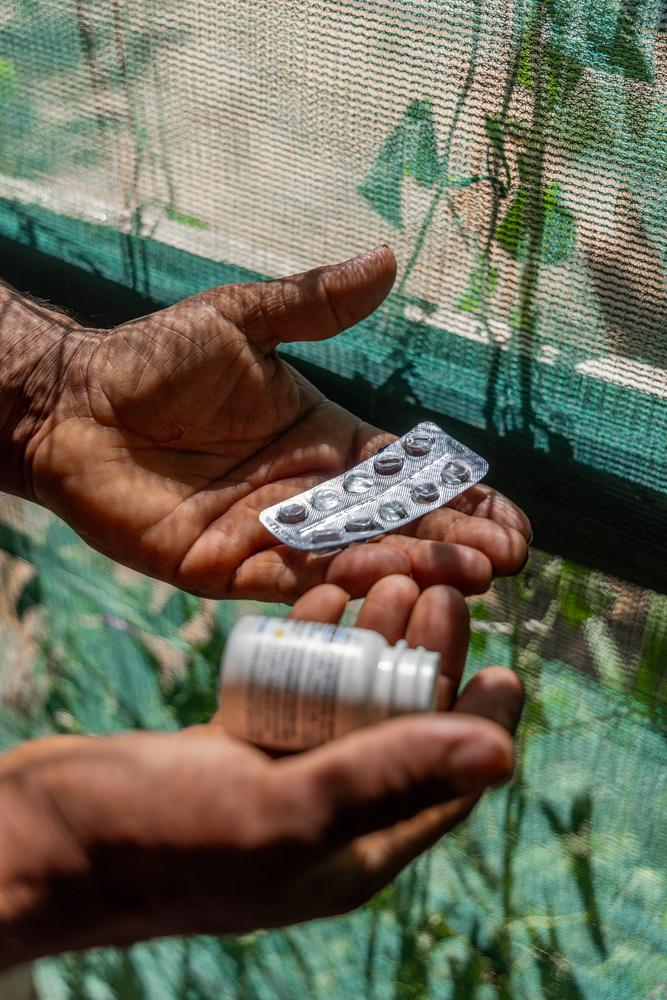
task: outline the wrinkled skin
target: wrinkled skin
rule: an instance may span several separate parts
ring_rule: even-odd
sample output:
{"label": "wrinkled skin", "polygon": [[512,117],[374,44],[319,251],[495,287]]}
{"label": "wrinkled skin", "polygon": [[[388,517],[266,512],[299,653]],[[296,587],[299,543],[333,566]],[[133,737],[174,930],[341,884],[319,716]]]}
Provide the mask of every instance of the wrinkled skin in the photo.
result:
{"label": "wrinkled skin", "polygon": [[[508,669],[488,668],[457,695],[468,643],[467,605],[458,591],[439,585],[420,592],[417,582],[402,575],[385,578],[370,589],[357,624],[380,631],[392,644],[402,637],[442,653],[438,713],[398,718],[350,734],[313,750],[276,759],[225,734],[218,721],[172,734],[138,733],[97,739],[65,736],[30,743],[0,758],[0,967],[59,950],[129,942],[157,935],[184,933],[231,933],[292,923],[348,910],[368,899],[415,857],[465,818],[484,789],[509,778],[513,764],[512,738],[521,710],[521,682]],[[296,603],[291,616],[336,623],[346,605],[349,595],[333,584],[315,587]]]}
{"label": "wrinkled skin", "polygon": [[385,247],[344,263],[273,282],[219,287],[102,334],[68,327],[68,352],[54,400],[30,436],[26,452],[31,496],[66,519],[90,544],[122,563],[191,591],[211,597],[250,598],[291,602],[317,583],[333,582],[355,596],[364,595],[375,581],[393,572],[412,576],[422,587],[444,582],[471,594],[486,590],[494,574],[513,574],[525,562],[530,528],[524,515],[508,500],[485,486],[473,487],[447,507],[424,517],[406,530],[325,558],[299,553],[278,543],[258,521],[258,512],[352,466],[394,438],[327,400],[275,352],[281,342],[327,339],[374,311],[388,293],[395,277],[394,255]]}

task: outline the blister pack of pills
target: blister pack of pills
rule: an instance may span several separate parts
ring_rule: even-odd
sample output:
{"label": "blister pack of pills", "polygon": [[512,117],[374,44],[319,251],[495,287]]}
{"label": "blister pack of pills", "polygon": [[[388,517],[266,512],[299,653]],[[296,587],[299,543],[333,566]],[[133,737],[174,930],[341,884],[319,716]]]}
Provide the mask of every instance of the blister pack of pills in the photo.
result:
{"label": "blister pack of pills", "polygon": [[484,477],[488,471],[488,462],[453,438],[432,422],[422,422],[400,438],[353,468],[301,494],[266,509],[259,514],[261,523],[283,543],[301,550],[322,551],[369,539],[398,528],[444,505]]}

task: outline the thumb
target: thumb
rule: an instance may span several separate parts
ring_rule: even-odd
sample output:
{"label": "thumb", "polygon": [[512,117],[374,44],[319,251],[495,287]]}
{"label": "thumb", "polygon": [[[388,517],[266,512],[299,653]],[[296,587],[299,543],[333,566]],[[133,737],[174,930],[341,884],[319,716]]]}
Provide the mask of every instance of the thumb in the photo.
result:
{"label": "thumb", "polygon": [[302,790],[308,801],[310,814],[318,817],[328,847],[339,846],[355,838],[412,818],[426,809],[469,793],[479,792],[510,777],[513,769],[513,743],[507,731],[492,721],[474,716],[433,714],[428,716],[405,716],[349,735],[308,753],[281,761],[287,779]]}
{"label": "thumb", "polygon": [[268,352],[282,342],[323,340],[335,335],[373,313],[389,293],[396,277],[396,262],[393,252],[385,245],[344,262],[319,268],[273,281],[234,286],[232,311],[226,305],[225,312],[257,347]]}

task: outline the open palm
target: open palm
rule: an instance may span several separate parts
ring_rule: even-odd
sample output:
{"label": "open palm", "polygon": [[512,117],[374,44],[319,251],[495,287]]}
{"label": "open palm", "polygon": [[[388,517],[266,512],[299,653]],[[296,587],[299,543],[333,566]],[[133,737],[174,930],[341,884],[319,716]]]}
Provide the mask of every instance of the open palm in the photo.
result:
{"label": "open palm", "polygon": [[331,402],[275,353],[280,342],[327,339],[377,309],[396,277],[394,255],[385,247],[344,263],[271,282],[225,286],[198,294],[162,311],[101,334],[93,331],[83,337],[74,363],[67,367],[60,396],[30,452],[34,497],[66,519],[89,543],[122,563],[202,595],[291,601],[319,582],[333,582],[359,597],[378,579],[394,572],[412,575],[421,586],[447,582],[468,593],[486,590],[494,573],[512,573],[523,564],[530,527],[524,515],[505,498],[485,487],[473,487],[449,505],[411,525],[411,533],[394,534],[328,557],[308,555],[278,544],[257,518],[263,508],[306,489],[356,463],[394,438]]}

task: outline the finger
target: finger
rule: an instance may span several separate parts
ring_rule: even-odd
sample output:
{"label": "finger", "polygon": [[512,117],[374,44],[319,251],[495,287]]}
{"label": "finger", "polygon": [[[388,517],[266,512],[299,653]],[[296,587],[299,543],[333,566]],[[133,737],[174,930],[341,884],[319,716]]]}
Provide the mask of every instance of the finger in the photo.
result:
{"label": "finger", "polygon": [[396,260],[391,250],[386,245],[341,263],[321,267],[275,281],[235,286],[233,298],[236,304],[235,322],[244,330],[248,339],[267,352],[281,342],[314,341],[328,338],[355,324],[375,311],[390,291],[396,276]]}
{"label": "finger", "polygon": [[522,533],[516,529],[481,517],[469,516],[445,507],[426,516],[416,523],[415,536],[467,546],[484,554],[489,560],[495,573],[499,575],[510,575],[519,571],[525,563],[528,555],[528,544]]}
{"label": "finger", "polygon": [[437,705],[439,710],[449,709],[454,700],[465,664],[469,635],[469,612],[463,596],[455,589],[444,586],[435,586],[426,590],[415,604],[406,633],[407,644],[412,647],[420,646],[439,653],[441,657],[441,672],[438,680]]}
{"label": "finger", "polygon": [[389,535],[382,539],[380,547],[397,550],[403,553],[409,562],[410,573],[422,589],[437,584],[451,585],[467,595],[485,593],[489,588],[493,578],[493,567],[487,555],[474,548],[463,545],[457,545],[446,542],[420,539],[403,535]]}
{"label": "finger", "polygon": [[[444,507],[422,517],[416,524],[423,530],[415,532],[420,537],[457,541],[467,544],[474,544],[472,540],[468,543],[465,538],[449,539],[442,529],[455,520],[464,524],[472,520],[478,525],[485,522],[492,529],[487,536],[477,535],[478,539],[493,538],[493,528],[507,529],[511,532],[517,532],[526,543],[532,541],[532,526],[526,514],[508,498],[484,483],[474,485],[455,497]],[[395,440],[396,436],[365,423],[357,430],[357,442],[356,461],[361,462]],[[508,572],[517,572],[517,563],[525,563],[526,551],[514,539],[511,544],[518,549],[508,561]],[[487,554],[493,560],[503,558],[503,547],[509,544],[503,540],[504,532],[496,534],[495,548],[491,545]],[[497,572],[504,572],[499,565]]]}
{"label": "finger", "polygon": [[353,546],[334,556],[327,570],[327,581],[336,583],[356,598],[365,596],[376,582],[388,576],[401,575],[408,577],[411,575],[411,567],[409,559],[400,550],[373,543]]}
{"label": "finger", "polygon": [[338,624],[351,596],[341,588],[333,584],[323,584],[313,588],[296,601],[288,617],[294,619],[331,624]]}
{"label": "finger", "polygon": [[[394,877],[409,863],[467,817],[481,793],[477,792],[426,810],[411,820],[398,824],[392,828],[362,837],[349,849],[358,870],[379,888]],[[504,668],[490,667],[475,676],[455,704],[454,711],[492,720],[512,734],[515,730],[520,719],[523,702],[523,685],[515,673]],[[351,857],[347,857],[346,869],[350,868]]]}
{"label": "finger", "polygon": [[412,820],[397,824],[389,829],[365,835],[340,848],[316,869],[317,879],[311,887],[313,898],[326,899],[327,907],[317,915],[329,916],[349,911],[365,903],[397,875],[404,867],[445,833],[464,820],[481,795],[474,793],[425,810]]}
{"label": "finger", "polygon": [[381,579],[371,587],[359,613],[356,623],[358,627],[372,630],[378,632],[392,645],[404,637],[411,614],[420,592],[417,583],[406,575],[393,575]]}
{"label": "finger", "polygon": [[513,755],[511,738],[504,729],[492,722],[467,716],[433,714],[419,717],[407,716],[356,732],[294,758],[278,762],[275,773],[308,802],[308,815],[315,824],[319,841],[333,847],[344,844],[357,837],[411,818],[432,806],[484,788],[506,778],[512,773]]}
{"label": "finger", "polygon": [[500,667],[489,667],[475,675],[459,697],[454,707],[454,711],[491,719],[512,733],[516,731],[521,715],[524,697],[523,685],[517,674],[508,669]]}
{"label": "finger", "polygon": [[477,484],[451,500],[448,506],[453,509],[473,517],[489,519],[500,525],[517,530],[528,542],[532,536],[532,528],[529,520],[525,513],[504,495],[484,484]]}
{"label": "finger", "polygon": [[341,892],[345,892],[343,878],[350,872],[361,889],[364,898],[368,899],[398,875],[404,868],[436,843],[451,830],[465,820],[484,792],[477,792],[425,810],[412,819],[395,825],[389,829],[375,832],[359,838],[339,851],[333,863],[334,871],[341,872]]}
{"label": "finger", "polygon": [[306,554],[282,545],[263,550],[245,559],[231,578],[228,573],[216,588],[213,571],[208,576],[209,588],[204,592],[200,586],[190,588],[205,596],[274,601],[292,603],[309,589],[323,582],[332,583],[346,591],[352,599],[365,596],[375,582],[389,575],[399,574],[414,578],[420,588],[442,583],[452,585],[466,595],[482,593],[489,589],[492,578],[492,568],[487,556],[468,547],[408,538],[404,536],[389,536],[380,543],[369,543],[352,546],[332,556]]}
{"label": "finger", "polygon": [[206,596],[259,600],[292,604],[299,597],[311,588],[325,582],[334,584],[355,598],[364,596],[376,581],[393,574],[410,575],[410,564],[403,554],[378,545],[366,546],[343,553],[346,557],[342,564],[337,562],[338,556],[305,554],[282,544],[247,558],[232,576],[221,581],[220,588],[213,590],[214,581]]}
{"label": "finger", "polygon": [[[455,512],[463,518],[474,518],[517,531],[528,543],[532,538],[532,529],[529,519],[523,511],[505,496],[486,484],[481,483],[473,486],[454,498],[443,508],[431,514],[426,515],[417,523],[424,525],[441,512]],[[396,436],[364,422],[357,430],[357,447],[355,453],[355,461],[360,462],[374,454],[380,449],[397,440]],[[422,537],[442,537],[430,533]]]}

